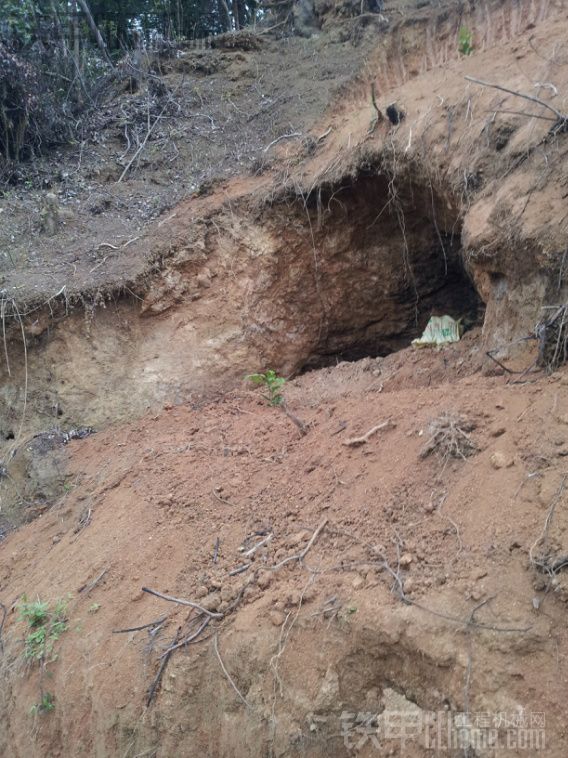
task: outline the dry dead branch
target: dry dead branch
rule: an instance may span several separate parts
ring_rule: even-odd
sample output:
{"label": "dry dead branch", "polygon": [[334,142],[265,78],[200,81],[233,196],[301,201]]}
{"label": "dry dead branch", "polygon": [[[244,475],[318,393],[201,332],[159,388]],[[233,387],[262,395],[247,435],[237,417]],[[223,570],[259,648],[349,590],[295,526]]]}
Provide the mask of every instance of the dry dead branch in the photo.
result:
{"label": "dry dead branch", "polygon": [[469,76],[465,76],[465,79],[476,84],[500,90],[511,95],[522,98],[540,105],[555,114],[558,126],[565,126],[568,122],[568,116],[562,113],[545,101],[535,96],[513,90],[498,84],[492,83]]}
{"label": "dry dead branch", "polygon": [[263,149],[262,153],[267,153],[269,149],[283,140],[288,139],[298,138],[302,136],[302,132],[291,132],[293,133],[284,134],[280,136],[271,142]]}
{"label": "dry dead branch", "polygon": [[252,562],[249,562],[241,565],[230,571],[228,573],[229,576],[235,576],[245,572],[247,570],[252,566]]}
{"label": "dry dead branch", "polygon": [[284,400],[280,405],[280,407],[287,417],[296,425],[300,432],[302,436],[306,435],[308,431],[308,426],[300,419],[288,409],[287,405]]}
{"label": "dry dead branch", "polygon": [[444,412],[437,418],[430,422],[428,429],[429,439],[420,452],[420,457],[424,459],[435,452],[446,461],[450,458],[460,458],[464,460],[479,450],[477,446],[468,433],[475,428],[474,424],[461,416],[453,413]]}
{"label": "dry dead branch", "polygon": [[[148,691],[146,705],[148,708],[151,704],[159,687],[162,677],[172,652],[171,648],[163,658],[156,675]],[[175,641],[176,643],[178,641],[181,634],[181,627],[178,627],[176,634]]]}
{"label": "dry dead branch", "polygon": [[568,304],[563,304],[558,306],[550,317],[541,321],[536,328],[536,335],[538,342],[538,352],[537,365],[550,373],[568,361]]}
{"label": "dry dead branch", "polygon": [[223,614],[210,611],[193,601],[175,597],[161,593],[146,587],[142,587],[142,591],[170,602],[191,607],[208,616],[219,619],[223,618]]}
{"label": "dry dead branch", "polygon": [[345,440],[342,444],[349,447],[356,447],[364,444],[380,430],[387,429],[394,427],[396,425],[389,419],[373,427],[363,435],[359,437],[356,437]]}
{"label": "dry dead branch", "polygon": [[213,488],[212,493],[215,498],[220,502],[226,505],[232,506],[235,505],[226,499],[221,497],[218,493],[219,488],[215,487],[217,488]]}
{"label": "dry dead branch", "polygon": [[116,630],[112,630],[112,634],[127,633],[143,630],[148,628],[157,627],[163,624],[168,617],[164,615],[163,617],[148,623],[139,626],[121,629]]}
{"label": "dry dead branch", "polygon": [[[206,616],[195,632],[193,632],[179,641],[175,641],[160,657],[162,659],[169,655],[174,651],[179,648],[197,641],[198,638],[210,623],[211,617]],[[197,615],[194,620],[201,618],[202,613]]]}
{"label": "dry dead branch", "polygon": [[305,557],[327,524],[329,519],[325,518],[315,531],[304,549],[299,553],[288,557],[284,559],[277,564],[271,567],[271,570],[275,571],[290,562],[295,561],[301,562]]}
{"label": "dry dead branch", "polygon": [[109,569],[105,568],[96,578],[93,582],[83,585],[78,591],[79,593],[83,593],[86,595],[90,593],[100,582],[107,574]]}
{"label": "dry dead branch", "polygon": [[2,618],[0,622],[0,653],[4,652],[3,651],[3,642],[2,638],[3,630],[7,615],[7,610],[4,604],[0,602],[0,610],[2,613]]}
{"label": "dry dead branch", "polygon": [[248,558],[252,556],[256,551],[268,543],[272,539],[273,535],[271,532],[267,536],[247,551],[243,553],[244,557]]}

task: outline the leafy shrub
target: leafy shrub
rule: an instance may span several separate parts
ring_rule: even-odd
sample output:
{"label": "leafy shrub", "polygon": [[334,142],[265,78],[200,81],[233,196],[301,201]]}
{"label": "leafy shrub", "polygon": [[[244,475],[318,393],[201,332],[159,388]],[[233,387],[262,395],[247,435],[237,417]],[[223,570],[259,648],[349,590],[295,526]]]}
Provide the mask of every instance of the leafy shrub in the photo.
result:
{"label": "leafy shrub", "polygon": [[48,713],[54,710],[55,706],[55,700],[53,695],[49,692],[44,692],[41,697],[41,701],[31,707],[31,715],[44,714]]}
{"label": "leafy shrub", "polygon": [[54,651],[54,646],[61,635],[67,629],[66,604],[64,600],[58,600],[52,610],[49,604],[40,600],[29,602],[24,595],[20,605],[20,619],[26,623],[28,631],[25,641],[24,657],[29,660],[38,662],[50,660],[55,660]]}
{"label": "leafy shrub", "polygon": [[461,27],[459,31],[458,46],[459,52],[463,55],[470,55],[473,51],[473,36],[471,31],[466,27]]}
{"label": "leafy shrub", "polygon": [[280,391],[286,382],[286,379],[278,376],[274,370],[270,369],[263,373],[258,373],[249,375],[245,378],[256,384],[263,385],[266,389],[268,393],[267,398],[271,406],[277,406],[283,403],[284,397]]}

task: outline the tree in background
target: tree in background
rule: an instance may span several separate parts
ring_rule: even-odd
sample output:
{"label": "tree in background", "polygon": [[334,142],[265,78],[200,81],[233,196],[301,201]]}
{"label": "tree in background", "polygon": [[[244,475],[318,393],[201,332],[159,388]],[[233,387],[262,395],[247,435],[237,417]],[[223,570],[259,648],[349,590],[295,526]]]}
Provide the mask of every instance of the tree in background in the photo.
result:
{"label": "tree in background", "polygon": [[160,43],[205,37],[229,31],[236,31],[255,21],[259,10],[258,0],[0,0],[0,158],[4,164],[33,157],[47,146],[67,141],[73,123],[88,104],[93,105],[93,92],[104,78],[115,73],[115,64],[130,48],[157,48]]}

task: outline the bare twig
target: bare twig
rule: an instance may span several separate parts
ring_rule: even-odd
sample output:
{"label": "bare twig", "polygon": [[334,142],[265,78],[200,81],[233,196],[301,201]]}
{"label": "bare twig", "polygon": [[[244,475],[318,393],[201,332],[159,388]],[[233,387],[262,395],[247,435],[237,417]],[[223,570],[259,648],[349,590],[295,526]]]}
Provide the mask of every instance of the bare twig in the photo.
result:
{"label": "bare twig", "polygon": [[213,556],[213,563],[217,563],[218,561],[220,545],[220,539],[221,538],[217,537],[215,542]]}
{"label": "bare twig", "polygon": [[368,131],[369,134],[373,132],[376,127],[376,125],[384,119],[384,117],[378,106],[376,101],[376,97],[375,82],[371,82],[371,101],[375,114],[371,121]]}
{"label": "bare twig", "polygon": [[238,688],[235,683],[225,666],[221,657],[218,646],[218,636],[216,633],[213,639],[213,647],[221,668],[228,681],[235,692],[243,704],[248,708],[252,708],[251,704],[247,701]]}
{"label": "bare twig", "polygon": [[568,120],[568,116],[562,113],[545,101],[537,97],[510,89],[498,84],[492,83],[469,76],[464,76],[465,79],[474,83],[503,91],[514,96],[522,98],[538,104],[555,114],[558,120],[564,123]]}
{"label": "bare twig", "polygon": [[78,591],[80,593],[85,593],[85,595],[89,594],[100,582],[108,572],[109,568],[105,568],[97,577],[94,581],[89,584],[87,583],[81,587]]}
{"label": "bare twig", "polygon": [[327,524],[329,519],[325,518],[315,531],[304,549],[298,554],[287,557],[271,568],[271,570],[277,570],[289,562],[296,561],[301,562],[305,557]]}
{"label": "bare twig", "polygon": [[273,535],[271,532],[266,537],[251,548],[242,554],[247,558],[250,557],[259,549],[268,543],[272,539]]}
{"label": "bare twig", "polygon": [[142,591],[160,598],[167,601],[191,607],[213,618],[223,618],[223,614],[210,611],[195,602],[179,598],[164,594],[146,587],[142,587]]}
{"label": "bare twig", "polygon": [[550,117],[523,111],[507,110],[500,109],[498,110],[492,110],[488,112],[495,113],[511,115],[519,115],[531,118],[534,118],[547,121],[556,123],[556,119]]}
{"label": "bare twig", "polygon": [[6,334],[5,313],[5,308],[6,302],[3,298],[0,304],[0,318],[2,322],[2,331],[4,351],[5,358],[7,371],[9,377],[11,377],[11,373],[10,364],[7,346]]}
{"label": "bare twig", "polygon": [[168,617],[166,616],[161,617],[161,618],[151,622],[135,627],[120,629],[116,630],[112,630],[112,634],[124,633],[128,633],[143,630],[147,628],[161,626]]}
{"label": "bare twig", "polygon": [[492,355],[492,351],[486,351],[486,355],[495,363],[502,369],[509,374],[519,373],[521,372],[514,371],[505,366],[505,365]]}
{"label": "bare twig", "polygon": [[328,129],[316,138],[318,143],[325,139],[331,133],[332,129],[331,125]]}
{"label": "bare twig", "polygon": [[6,620],[7,614],[7,610],[5,605],[0,601],[0,609],[2,612],[2,618],[0,622],[0,653],[3,653],[3,638],[2,640],[3,628]]}
{"label": "bare twig", "polygon": [[294,132],[286,134],[280,136],[271,142],[263,149],[263,153],[266,153],[270,148],[278,143],[283,140],[287,139],[298,138],[302,136],[302,132]]}
{"label": "bare twig", "polygon": [[388,420],[380,424],[373,427],[363,435],[359,437],[356,437],[345,440],[342,444],[345,446],[354,447],[359,446],[364,444],[373,436],[380,430],[390,428],[395,425],[389,418]]}
{"label": "bare twig", "polygon": [[215,487],[212,491],[213,496],[220,502],[227,505],[234,507],[234,504],[224,498],[223,498],[217,493]]}
{"label": "bare twig", "polygon": [[208,617],[205,617],[204,621],[200,624],[197,630],[186,637],[177,642],[176,642],[163,653],[159,658],[163,658],[169,655],[175,650],[186,645],[196,641],[197,639],[209,624],[212,618]]}
{"label": "bare twig", "polygon": [[300,419],[288,409],[287,405],[284,401],[280,403],[280,407],[285,414],[297,427],[302,435],[303,436],[307,434],[308,430],[308,426]]}
{"label": "bare twig", "polygon": [[130,169],[135,160],[136,160],[144,149],[150,137],[158,123],[162,118],[165,111],[170,103],[170,100],[168,99],[158,115],[156,117],[153,123],[149,127],[143,141],[135,152],[130,160],[124,169],[116,183],[121,183],[124,178]]}
{"label": "bare twig", "polygon": [[[172,652],[171,648],[162,660],[157,673],[148,691],[146,706],[150,706],[160,684],[164,672]],[[173,642],[178,642],[181,632],[181,627],[179,627]]]}
{"label": "bare twig", "polygon": [[229,572],[229,576],[234,576],[243,573],[247,570],[252,566],[252,565],[253,564],[250,562],[243,564],[230,571]]}

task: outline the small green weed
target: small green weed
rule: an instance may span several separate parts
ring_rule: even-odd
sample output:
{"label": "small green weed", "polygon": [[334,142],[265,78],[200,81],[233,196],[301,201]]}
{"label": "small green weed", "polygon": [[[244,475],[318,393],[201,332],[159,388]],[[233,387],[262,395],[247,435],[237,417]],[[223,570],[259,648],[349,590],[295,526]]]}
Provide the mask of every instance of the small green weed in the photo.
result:
{"label": "small green weed", "polygon": [[24,657],[29,660],[40,662],[50,660],[55,660],[54,652],[54,645],[67,628],[66,607],[66,600],[58,600],[51,610],[47,602],[43,602],[39,600],[30,602],[23,595],[20,607],[20,619],[26,623],[28,631],[25,641]]}
{"label": "small green weed", "polygon": [[274,370],[270,369],[263,373],[257,373],[246,376],[246,379],[256,384],[264,386],[268,393],[267,398],[271,406],[277,406],[282,404],[284,400],[281,390],[286,382],[286,379],[278,376]]}
{"label": "small green weed", "polygon": [[49,692],[45,692],[42,696],[41,701],[38,703],[33,705],[30,711],[32,715],[42,714],[46,714],[54,710],[55,706],[55,700],[53,695]]}
{"label": "small green weed", "polygon": [[458,46],[459,52],[463,55],[470,55],[473,51],[473,36],[471,31],[466,27],[461,27],[459,31]]}

